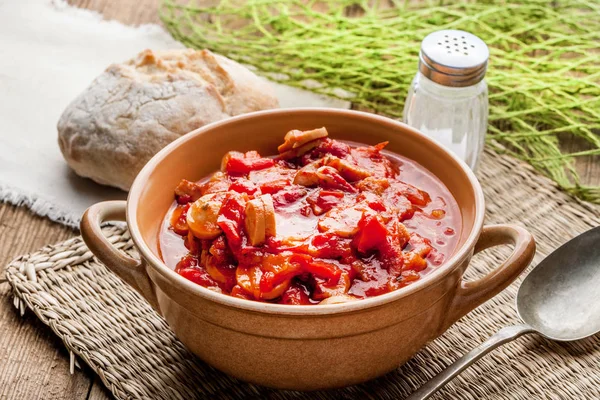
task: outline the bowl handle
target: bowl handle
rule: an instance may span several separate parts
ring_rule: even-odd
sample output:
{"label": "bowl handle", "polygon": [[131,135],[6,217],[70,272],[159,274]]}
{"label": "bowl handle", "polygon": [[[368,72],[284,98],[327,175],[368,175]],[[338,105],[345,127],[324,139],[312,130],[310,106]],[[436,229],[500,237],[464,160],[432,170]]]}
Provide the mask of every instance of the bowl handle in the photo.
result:
{"label": "bowl handle", "polygon": [[98,203],[88,208],[83,215],[80,225],[81,234],[85,243],[94,255],[106,266],[137,291],[158,311],[156,295],[151,281],[146,272],[145,267],[143,262],[135,259],[118,250],[103,234],[101,228],[102,221],[126,221],[126,201],[107,201]]}
{"label": "bowl handle", "polygon": [[494,296],[511,284],[530,263],[535,255],[536,247],[534,238],[529,232],[520,226],[512,225],[490,225],[484,227],[479,239],[474,248],[474,254],[491,247],[506,244],[514,244],[514,250],[507,260],[487,275],[477,280],[467,282],[461,280],[449,309],[449,315],[444,330],[463,316]]}

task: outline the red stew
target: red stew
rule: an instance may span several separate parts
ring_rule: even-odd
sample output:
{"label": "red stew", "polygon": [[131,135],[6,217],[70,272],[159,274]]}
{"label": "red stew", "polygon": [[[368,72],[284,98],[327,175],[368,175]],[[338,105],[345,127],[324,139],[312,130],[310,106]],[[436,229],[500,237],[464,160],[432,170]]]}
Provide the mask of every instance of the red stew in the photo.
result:
{"label": "red stew", "polygon": [[244,299],[284,304],[311,304],[340,302],[380,295],[411,284],[442,264],[455,249],[460,229],[460,216],[457,204],[445,186],[424,168],[409,160],[383,151],[387,143],[370,146],[357,146],[328,138],[326,128],[307,131],[289,131],[275,158],[264,158],[255,151],[226,153],[220,171],[200,182],[181,181],[175,189],[175,202],[167,214],[160,235],[160,248],[164,261],[183,277],[210,289]]}

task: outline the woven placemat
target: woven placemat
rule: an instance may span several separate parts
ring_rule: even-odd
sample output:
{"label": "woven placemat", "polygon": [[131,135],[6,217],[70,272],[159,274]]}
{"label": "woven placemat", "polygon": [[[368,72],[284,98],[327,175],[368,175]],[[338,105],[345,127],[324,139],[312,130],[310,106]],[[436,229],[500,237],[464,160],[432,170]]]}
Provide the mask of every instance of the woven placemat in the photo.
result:
{"label": "woven placemat", "polygon": [[[304,393],[274,390],[240,382],[208,366],[194,356],[177,340],[161,317],[138,295],[94,258],[81,239],[78,237],[18,258],[8,266],[6,276],[14,290],[15,304],[22,313],[29,308],[61,338],[72,355],[71,368],[75,366],[78,357],[88,363],[116,398],[188,399],[197,398],[316,398],[327,399],[350,398],[402,398],[503,326],[519,322],[513,304],[519,281],[493,299],[469,314],[417,354],[410,362],[383,377],[363,384],[334,391]],[[600,399],[600,336],[572,343],[555,343],[531,334],[493,352],[461,375],[437,395],[437,399]],[[522,224],[534,234],[538,242],[536,261],[573,236],[600,224],[600,208],[580,202],[559,191],[551,181],[534,173],[529,166],[514,159],[487,152],[478,173],[487,198],[487,223],[512,222]],[[497,265],[506,255],[509,249],[496,248],[476,256],[468,272],[469,277],[480,275]],[[134,253],[129,235],[122,226],[109,226],[104,229],[111,242],[130,254]]]}

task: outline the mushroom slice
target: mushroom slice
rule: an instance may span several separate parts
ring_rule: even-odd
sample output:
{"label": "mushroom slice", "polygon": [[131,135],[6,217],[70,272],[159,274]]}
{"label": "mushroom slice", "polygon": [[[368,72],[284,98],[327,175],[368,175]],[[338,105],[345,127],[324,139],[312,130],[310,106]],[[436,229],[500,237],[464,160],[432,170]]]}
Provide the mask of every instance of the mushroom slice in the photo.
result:
{"label": "mushroom slice", "polygon": [[278,147],[278,151],[281,153],[297,148],[315,140],[327,137],[328,135],[327,129],[323,127],[317,129],[305,131],[296,130],[292,130],[287,133],[284,138],[284,143]]}
{"label": "mushroom slice", "polygon": [[207,255],[205,265],[204,263],[205,268],[208,273],[216,282],[226,284],[228,280],[227,276],[222,273],[217,266],[214,261],[214,256],[210,255]]}
{"label": "mushroom slice", "polygon": [[345,178],[341,176],[335,168],[327,166],[324,166],[317,169],[317,173],[318,181],[319,186],[323,188],[336,189],[352,192],[358,192]]}
{"label": "mushroom slice", "polygon": [[264,206],[265,224],[265,237],[276,237],[276,223],[274,206],[272,196],[268,194],[266,194],[259,197],[262,202]]}
{"label": "mushroom slice", "polygon": [[265,242],[265,209],[264,204],[260,198],[256,198],[247,202],[245,212],[245,227],[248,238],[251,245],[257,246]]}
{"label": "mushroom slice", "polygon": [[269,300],[274,299],[282,295],[291,283],[291,278],[286,279],[282,282],[275,285],[268,291],[262,293],[260,283],[263,273],[259,265],[254,265],[252,266],[238,266],[236,269],[236,282],[243,290],[257,299]]}
{"label": "mushroom slice", "polygon": [[303,167],[297,171],[294,177],[293,184],[299,185],[307,187],[316,186],[319,181],[319,177],[317,173],[317,169],[322,165],[322,159],[319,159]]}
{"label": "mushroom slice", "polygon": [[193,203],[187,213],[187,223],[193,235],[200,239],[213,239],[220,235],[222,231],[217,222],[218,215],[222,204],[223,195],[220,193],[213,193],[204,195]]}
{"label": "mushroom slice", "polygon": [[236,281],[239,286],[246,292],[251,295],[256,299],[260,299],[260,280],[262,276],[262,272],[260,266],[256,265],[250,266],[245,266],[241,265],[236,268]]}
{"label": "mushroom slice", "polygon": [[318,186],[335,189],[339,189],[352,192],[356,192],[356,190],[349,182],[359,181],[371,175],[370,172],[352,164],[347,161],[334,156],[326,156],[303,167],[296,172],[293,183],[307,187]]}
{"label": "mushroom slice", "polygon": [[289,160],[303,155],[318,146],[320,142],[319,140],[313,140],[303,145],[286,151],[280,154],[279,158],[285,160]]}
{"label": "mushroom slice", "polygon": [[281,296],[288,288],[289,287],[291,283],[291,279],[288,279],[274,286],[270,291],[266,292],[261,292],[260,298],[264,299],[265,300],[271,300]]}
{"label": "mushroom slice", "polygon": [[333,156],[328,156],[323,159],[323,165],[328,166],[335,168],[343,178],[350,182],[354,182],[359,181],[368,177],[372,176],[372,173],[367,170],[356,165],[346,160]]}

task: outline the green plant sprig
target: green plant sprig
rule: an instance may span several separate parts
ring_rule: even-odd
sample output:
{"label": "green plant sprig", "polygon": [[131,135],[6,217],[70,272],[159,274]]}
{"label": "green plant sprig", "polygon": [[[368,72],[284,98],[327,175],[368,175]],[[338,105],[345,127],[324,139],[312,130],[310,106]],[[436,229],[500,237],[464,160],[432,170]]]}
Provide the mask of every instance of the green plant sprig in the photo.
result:
{"label": "green plant sprig", "polygon": [[[280,0],[218,1],[214,6],[202,7],[192,0],[184,6],[172,0],[163,0],[161,19],[171,34],[185,45],[194,48],[207,48],[254,67],[262,74],[276,81],[351,101],[359,107],[393,117],[400,117],[407,90],[416,71],[420,42],[427,34],[440,29],[463,29],[481,37],[490,47],[490,64],[486,78],[490,89],[490,111],[488,143],[497,150],[506,152],[525,160],[557,182],[560,187],[583,199],[600,203],[600,187],[583,185],[574,167],[575,158],[600,154],[600,2],[589,0],[560,1],[526,0],[515,3],[500,0],[435,2],[394,2],[395,7],[375,7],[365,1],[331,0],[318,1]],[[561,152],[560,137],[576,136],[584,146],[584,150],[570,153]]]}

